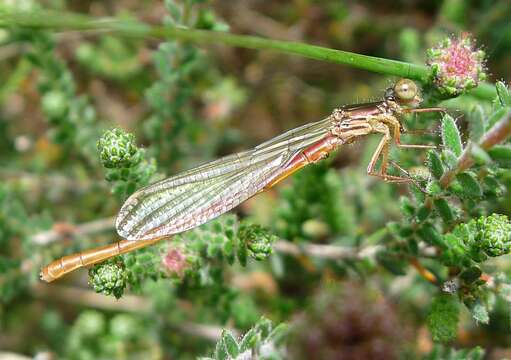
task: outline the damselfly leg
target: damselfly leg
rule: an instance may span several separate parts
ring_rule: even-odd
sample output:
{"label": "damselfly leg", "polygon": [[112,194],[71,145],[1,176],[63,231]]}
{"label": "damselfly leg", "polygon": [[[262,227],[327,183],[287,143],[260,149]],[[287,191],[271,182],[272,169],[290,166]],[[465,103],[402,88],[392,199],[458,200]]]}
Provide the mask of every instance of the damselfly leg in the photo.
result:
{"label": "damselfly leg", "polygon": [[[421,186],[410,176],[408,171],[404,169],[395,162],[389,162],[396,168],[406,175],[406,177],[387,174],[389,159],[388,153],[391,140],[393,137],[396,146],[403,148],[432,149],[436,148],[436,145],[418,144],[405,144],[401,143],[401,124],[395,116],[391,115],[381,114],[368,119],[375,132],[383,133],[383,137],[377,147],[369,163],[367,171],[368,175],[375,176],[380,178],[387,182],[396,183],[408,183],[413,182],[418,188],[422,190]],[[441,112],[445,112],[444,108],[425,108],[423,109],[405,109],[402,111],[408,113]],[[381,157],[380,171],[376,171],[376,164]]]}

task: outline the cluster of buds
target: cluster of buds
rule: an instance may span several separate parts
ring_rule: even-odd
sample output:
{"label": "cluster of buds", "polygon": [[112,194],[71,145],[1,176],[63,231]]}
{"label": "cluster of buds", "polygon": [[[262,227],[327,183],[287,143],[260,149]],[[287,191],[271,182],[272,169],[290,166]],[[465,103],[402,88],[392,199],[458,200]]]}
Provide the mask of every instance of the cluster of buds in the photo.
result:
{"label": "cluster of buds", "polygon": [[501,256],[507,254],[511,251],[511,224],[507,216],[498,214],[493,214],[486,217],[481,217],[477,220],[476,224],[478,232],[477,233],[477,242],[481,248],[488,256],[493,257]]}
{"label": "cluster of buds", "polygon": [[140,158],[139,152],[135,142],[135,138],[133,134],[124,132],[120,129],[114,128],[116,129],[110,130],[105,132],[98,142],[97,146],[103,166],[107,168],[126,168],[134,166],[139,162]]}
{"label": "cluster of buds", "polygon": [[476,87],[479,82],[486,79],[485,68],[485,52],[476,48],[473,40],[468,34],[463,34],[458,38],[446,38],[436,47],[429,49],[427,53],[427,63],[430,67],[436,86],[442,95],[451,97],[456,96],[469,90]]}
{"label": "cluster of buds", "polygon": [[89,284],[97,293],[101,293],[107,295],[114,295],[117,299],[121,297],[127,284],[127,275],[123,263],[114,261],[110,261],[93,267],[89,271]]}
{"label": "cluster of buds", "polygon": [[248,225],[246,224],[242,224],[238,232],[238,237],[245,246],[249,256],[258,261],[261,261],[267,258],[273,252],[273,245],[278,238],[266,229],[260,225],[252,224]]}

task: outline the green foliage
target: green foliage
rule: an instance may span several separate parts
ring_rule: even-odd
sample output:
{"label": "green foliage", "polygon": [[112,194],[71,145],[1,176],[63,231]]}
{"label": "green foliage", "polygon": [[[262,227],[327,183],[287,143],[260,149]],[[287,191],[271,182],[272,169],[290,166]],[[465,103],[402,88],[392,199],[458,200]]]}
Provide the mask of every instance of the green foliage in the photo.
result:
{"label": "green foliage", "polygon": [[[355,229],[353,209],[345,199],[343,191],[345,187],[343,180],[334,174],[325,162],[305,169],[294,176],[292,187],[282,189],[281,194],[282,198],[281,205],[277,212],[279,217],[277,221],[277,233],[285,239],[310,238],[319,238],[328,234],[341,234],[352,235]],[[317,226],[308,231],[304,224],[311,219],[315,219],[326,226]]]}
{"label": "green foliage", "polygon": [[491,216],[479,218],[476,223],[477,234],[475,239],[481,249],[489,256],[494,257],[501,256],[510,252],[511,248],[511,223],[505,215],[492,214]]}
{"label": "green foliage", "polygon": [[238,342],[230,331],[224,330],[220,339],[216,345],[213,357],[201,357],[202,360],[210,359],[219,360],[225,360],[249,358],[255,358],[263,360],[271,360],[285,359],[285,350],[283,341],[288,330],[286,324],[281,324],[275,327],[269,319],[261,318]]}
{"label": "green foliage", "polygon": [[151,178],[156,173],[156,163],[154,159],[146,159],[145,150],[137,148],[134,135],[129,133],[126,133],[119,129],[114,129],[105,132],[98,142],[97,146],[101,162],[107,170],[105,176],[106,180],[112,183],[112,192],[119,197],[123,198],[135,191],[136,188],[148,184]]}
{"label": "green foliage", "polygon": [[85,42],[81,42],[75,54],[76,58],[80,64],[92,72],[107,78],[111,78],[115,80],[123,82],[127,80],[132,79],[142,71],[142,66],[137,57],[136,44],[125,40],[110,36],[106,36],[99,39],[99,43]]}
{"label": "green foliage", "polygon": [[73,75],[62,60],[55,54],[55,42],[50,36],[43,33],[29,34],[33,51],[26,56],[40,71],[38,89],[41,95],[41,108],[50,126],[49,135],[54,142],[64,147],[68,151],[68,155],[77,154],[84,156],[88,161],[94,162],[95,156],[94,141],[97,137],[99,129],[95,126],[98,120],[95,109],[90,103],[86,96],[78,96],[77,87]]}
{"label": "green foliage", "polygon": [[441,294],[436,296],[435,297],[432,302],[430,312],[427,319],[427,324],[435,341],[446,342],[455,338],[458,330],[459,314],[460,309],[458,300],[452,295]]}
{"label": "green foliage", "polygon": [[[203,53],[193,46],[189,44],[173,41],[160,44],[157,51],[153,55],[153,62],[159,78],[145,92],[147,102],[154,111],[144,124],[144,129],[147,137],[151,142],[151,152],[162,166],[173,166],[178,161],[186,161],[200,152],[205,159],[215,146],[214,141],[215,137],[211,135],[214,129],[198,122],[199,116],[195,111],[196,91],[203,91],[204,87],[211,86],[217,78],[215,70]],[[197,6],[201,1],[191,0],[177,6],[172,0],[164,3],[170,15],[165,17],[164,24],[171,26],[180,26],[192,28],[216,28],[213,14],[201,11]],[[197,145],[191,148],[190,143]],[[209,141],[204,142],[204,137]]]}
{"label": "green foliage", "polygon": [[472,261],[479,262],[485,261],[488,257],[495,257],[507,254],[511,249],[511,224],[505,215],[492,214],[491,216],[483,216],[476,220],[474,219],[466,224],[458,224],[452,232],[444,235],[445,252],[443,253],[442,258],[445,263],[451,266],[470,265]]}
{"label": "green foliage", "polygon": [[69,338],[65,352],[66,358],[75,359],[113,358],[144,357],[150,357],[155,355],[158,351],[157,347],[154,341],[151,337],[142,321],[135,316],[121,313],[108,318],[103,314],[97,311],[92,310],[88,310],[81,313],[72,326],[69,332]]}
{"label": "green foliage", "polygon": [[426,356],[422,358],[425,360],[481,360],[484,358],[485,352],[482,348],[478,347],[471,349],[456,349],[444,347],[440,345],[436,345],[432,351]]}

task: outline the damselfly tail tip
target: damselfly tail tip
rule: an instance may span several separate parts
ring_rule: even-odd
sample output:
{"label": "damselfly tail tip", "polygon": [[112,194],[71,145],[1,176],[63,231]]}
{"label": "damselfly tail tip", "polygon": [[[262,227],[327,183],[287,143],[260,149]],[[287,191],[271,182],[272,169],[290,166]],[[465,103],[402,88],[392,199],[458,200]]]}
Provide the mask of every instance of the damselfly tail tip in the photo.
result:
{"label": "damselfly tail tip", "polygon": [[44,281],[48,283],[54,280],[54,279],[48,272],[47,266],[40,271],[39,276],[40,280]]}

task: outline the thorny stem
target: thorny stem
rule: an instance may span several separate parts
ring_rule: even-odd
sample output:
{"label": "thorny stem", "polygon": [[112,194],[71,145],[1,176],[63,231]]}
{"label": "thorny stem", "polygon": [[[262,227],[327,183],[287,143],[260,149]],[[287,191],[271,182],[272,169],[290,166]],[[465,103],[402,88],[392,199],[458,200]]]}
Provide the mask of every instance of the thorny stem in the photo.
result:
{"label": "thorny stem", "polygon": [[[511,109],[507,114],[484,135],[478,145],[484,150],[488,150],[494,146],[506,140],[511,134]],[[474,163],[472,156],[472,148],[471,144],[468,144],[458,161],[456,166],[445,173],[443,175],[440,180],[440,184],[443,188],[447,188],[454,179],[458,173],[462,172],[472,166]]]}
{"label": "thorny stem", "polygon": [[[107,31],[119,35],[140,38],[150,37],[162,40],[169,39],[181,40],[199,44],[209,44],[220,43],[233,46],[262,50],[271,50],[283,53],[297,55],[307,58],[341,64],[383,74],[408,78],[427,84],[431,79],[431,72],[427,66],[370,56],[297,42],[268,39],[262,37],[232,34],[225,32],[190,29],[182,27],[162,26],[156,26],[137,21],[129,21],[110,18],[96,18],[74,13],[66,13],[41,10],[37,12],[9,11],[0,11],[0,27],[23,27],[33,29],[60,31]],[[475,89],[472,94],[479,97],[491,99],[496,95],[494,86],[482,84],[481,89]]]}

